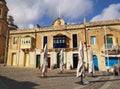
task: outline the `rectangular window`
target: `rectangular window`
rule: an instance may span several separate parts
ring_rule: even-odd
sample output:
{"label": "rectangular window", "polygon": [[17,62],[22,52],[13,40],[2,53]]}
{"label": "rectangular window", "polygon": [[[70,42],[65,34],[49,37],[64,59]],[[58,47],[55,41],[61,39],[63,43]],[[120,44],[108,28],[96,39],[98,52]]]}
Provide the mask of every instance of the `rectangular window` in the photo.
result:
{"label": "rectangular window", "polygon": [[77,47],[77,34],[73,34],[72,36],[73,42],[73,48],[76,47]]}
{"label": "rectangular window", "polygon": [[44,36],[43,39],[43,49],[44,47],[47,42],[47,36]]}
{"label": "rectangular window", "polygon": [[94,45],[96,44],[96,37],[95,36],[91,36],[91,44]]}
{"label": "rectangular window", "polygon": [[110,49],[111,49],[113,45],[113,41],[112,36],[108,36],[106,37],[107,45],[105,41],[105,44],[106,45],[105,48]]}
{"label": "rectangular window", "polygon": [[13,44],[17,44],[17,38],[15,36],[13,39]]}

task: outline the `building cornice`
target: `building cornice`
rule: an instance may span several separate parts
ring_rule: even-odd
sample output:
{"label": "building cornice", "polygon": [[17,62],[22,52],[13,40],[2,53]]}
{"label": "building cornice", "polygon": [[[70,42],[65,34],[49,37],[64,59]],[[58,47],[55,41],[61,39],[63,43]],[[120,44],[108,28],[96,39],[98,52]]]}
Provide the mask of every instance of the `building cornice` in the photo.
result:
{"label": "building cornice", "polygon": [[18,29],[20,30],[14,30],[10,31],[10,34],[22,34],[37,33],[47,32],[60,31],[67,31],[78,30],[86,28],[95,27],[107,26],[116,25],[120,25],[120,20],[118,19],[116,20],[112,20],[104,21],[94,22],[90,22],[83,24],[71,24],[67,25],[67,24],[63,27],[65,28],[61,28],[57,29],[53,27],[55,26],[41,27],[39,27],[31,29],[26,29],[22,30]]}

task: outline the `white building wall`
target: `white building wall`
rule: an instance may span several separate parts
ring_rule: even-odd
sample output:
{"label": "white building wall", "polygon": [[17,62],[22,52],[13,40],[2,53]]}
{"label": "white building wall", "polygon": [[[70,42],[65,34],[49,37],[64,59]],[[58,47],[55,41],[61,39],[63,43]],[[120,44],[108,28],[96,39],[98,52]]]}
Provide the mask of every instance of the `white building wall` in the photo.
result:
{"label": "white building wall", "polygon": [[35,60],[35,52],[31,52],[29,53],[30,57],[30,65],[36,66],[34,65],[36,65]]}
{"label": "white building wall", "polygon": [[44,54],[44,52],[42,52],[41,55],[41,66],[42,66]]}
{"label": "white building wall", "polygon": [[72,51],[68,52],[67,53],[67,69],[70,69],[70,66],[73,64],[72,59]]}
{"label": "white building wall", "polygon": [[51,66],[55,65],[56,63],[57,65],[57,53],[55,52],[50,52],[51,58]]}
{"label": "white building wall", "polygon": [[24,52],[22,51],[20,51],[19,58],[19,66],[24,66]]}
{"label": "white building wall", "polygon": [[40,49],[36,49],[35,52],[36,55],[41,53],[41,50]]}
{"label": "white building wall", "polygon": [[67,67],[67,52],[64,52],[64,65],[65,63]]}

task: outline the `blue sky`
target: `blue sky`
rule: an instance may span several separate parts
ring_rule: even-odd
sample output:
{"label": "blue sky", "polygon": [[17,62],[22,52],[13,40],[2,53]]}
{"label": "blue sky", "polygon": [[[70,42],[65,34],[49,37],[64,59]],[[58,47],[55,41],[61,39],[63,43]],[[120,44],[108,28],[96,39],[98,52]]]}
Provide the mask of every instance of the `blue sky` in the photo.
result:
{"label": "blue sky", "polygon": [[[96,21],[111,20],[116,19],[120,17],[120,0],[6,0],[8,8],[9,8],[9,15],[12,15],[14,18],[15,22],[18,26],[20,28],[32,28],[35,24],[39,24],[41,26],[51,26],[54,20],[58,18],[59,16],[59,10],[60,12],[60,17],[64,19],[66,23],[71,24],[79,23],[83,23],[83,18],[86,17],[87,21],[90,22]],[[58,9],[59,8],[61,9]]]}

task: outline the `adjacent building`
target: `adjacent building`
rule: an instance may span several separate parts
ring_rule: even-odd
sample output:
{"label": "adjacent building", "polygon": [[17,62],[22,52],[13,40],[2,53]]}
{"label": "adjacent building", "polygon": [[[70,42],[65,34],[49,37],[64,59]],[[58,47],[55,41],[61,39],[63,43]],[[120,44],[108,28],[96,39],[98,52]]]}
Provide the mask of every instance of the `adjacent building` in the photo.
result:
{"label": "adjacent building", "polygon": [[0,47],[0,63],[5,63],[6,61],[6,56],[7,52],[6,54],[7,47],[6,49],[7,44],[5,43],[7,43],[6,40],[7,42],[6,38],[7,40],[8,30],[8,26],[7,17],[8,9],[6,5],[6,1],[4,0],[0,0],[0,44],[1,42]]}

